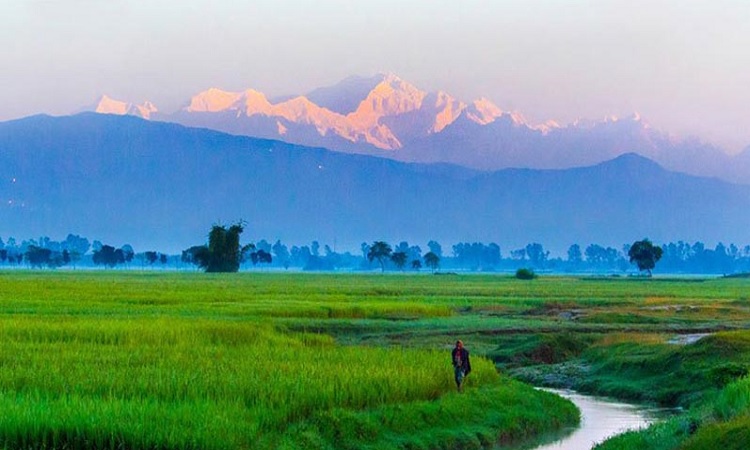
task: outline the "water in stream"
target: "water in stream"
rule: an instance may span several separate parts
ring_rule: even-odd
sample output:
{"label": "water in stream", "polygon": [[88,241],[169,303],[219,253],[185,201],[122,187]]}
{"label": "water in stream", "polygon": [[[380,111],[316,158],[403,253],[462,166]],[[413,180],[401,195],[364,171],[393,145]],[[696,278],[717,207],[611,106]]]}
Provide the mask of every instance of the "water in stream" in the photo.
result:
{"label": "water in stream", "polygon": [[544,389],[571,400],[581,411],[581,422],[580,427],[563,431],[555,436],[547,436],[540,445],[523,448],[538,450],[586,450],[614,435],[648,426],[660,417],[666,415],[663,410],[645,408],[638,406],[585,395],[563,390]]}

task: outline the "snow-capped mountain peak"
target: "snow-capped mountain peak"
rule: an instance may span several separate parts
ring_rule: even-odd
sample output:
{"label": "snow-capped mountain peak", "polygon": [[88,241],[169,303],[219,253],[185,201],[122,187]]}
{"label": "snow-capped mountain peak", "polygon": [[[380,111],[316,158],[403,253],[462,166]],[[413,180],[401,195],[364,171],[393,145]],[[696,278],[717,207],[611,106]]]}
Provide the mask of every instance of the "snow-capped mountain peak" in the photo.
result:
{"label": "snow-capped mountain peak", "polygon": [[485,125],[492,122],[503,114],[503,111],[497,106],[486,98],[483,97],[474,101],[468,108],[467,115],[469,119],[481,125]]}
{"label": "snow-capped mountain peak", "polygon": [[355,112],[348,115],[354,122],[365,124],[377,124],[382,117],[395,116],[403,114],[419,109],[424,99],[427,94],[409,83],[392,74],[383,75],[383,80],[374,87],[360,104]]}
{"label": "snow-capped mountain peak", "polygon": [[548,120],[542,123],[533,126],[530,128],[540,131],[544,134],[546,134],[556,129],[563,128],[557,121],[552,120]]}
{"label": "snow-capped mountain peak", "polygon": [[272,115],[272,105],[264,94],[254,89],[246,89],[240,96],[236,104],[239,103],[237,109],[243,111],[245,115],[250,116],[257,114],[268,115]]}
{"label": "snow-capped mountain peak", "polygon": [[[580,120],[564,125],[551,120],[532,124],[518,111],[504,110],[486,98],[466,102],[442,91],[425,91],[393,74],[381,74],[367,77],[353,76],[333,85],[313,90],[304,95],[286,96],[273,101],[257,90],[227,91],[214,87],[194,95],[184,108],[172,114],[157,113],[157,108],[150,102],[136,104],[104,96],[94,105],[86,109],[106,114],[131,115],[153,120],[168,121],[243,135],[273,139],[349,152],[383,155],[379,150],[395,150],[389,153],[393,158],[421,162],[449,162],[485,170],[512,167],[556,168],[597,163],[627,152],[637,151],[644,156],[653,158],[670,168],[696,174],[721,175],[723,169],[718,165],[726,156],[720,148],[694,140],[686,140],[652,129],[638,114],[604,117],[598,120]],[[747,175],[738,170],[733,179],[746,181]]]}
{"label": "snow-capped mountain peak", "polygon": [[602,117],[598,120],[580,120],[562,125],[552,120],[531,123],[518,111],[503,109],[486,98],[468,101],[454,97],[444,91],[425,91],[393,74],[382,73],[370,77],[353,76],[333,85],[312,90],[303,95],[270,98],[257,90],[227,91],[214,87],[194,95],[184,108],[172,114],[157,113],[157,108],[149,102],[137,104],[102,96],[96,104],[86,109],[106,114],[131,115],[153,120],[176,122],[188,126],[208,128],[235,134],[272,139],[347,152],[384,155],[383,150],[392,150],[389,157],[414,162],[447,162],[484,170],[510,167],[561,168],[597,163],[633,151],[656,160],[670,168],[694,174],[721,176],[726,172],[723,166],[731,166],[731,179],[747,182],[747,172],[722,162],[728,157],[721,149],[697,140],[682,139],[651,128],[638,114]]}
{"label": "snow-capped mountain peak", "polygon": [[129,104],[126,102],[115,100],[110,97],[106,95],[102,95],[95,107],[95,112],[103,114],[108,114],[125,115],[129,108]]}
{"label": "snow-capped mountain peak", "polygon": [[146,119],[150,119],[151,114],[157,112],[158,110],[151,102],[147,101],[140,105],[136,105],[132,103],[116,100],[106,95],[103,95],[93,108],[94,112],[103,114],[126,115],[132,115]]}
{"label": "snow-capped mountain peak", "polygon": [[[442,91],[428,93],[392,73],[382,73],[371,77],[350,77],[335,85],[310,91],[309,96],[294,96],[273,104],[263,93],[253,89],[236,92],[213,87],[194,95],[185,107],[171,116],[160,114],[160,120],[172,120],[190,125],[205,126],[231,132],[274,138],[283,137],[289,141],[300,135],[299,143],[308,143],[310,130],[322,138],[337,138],[356,144],[368,144],[381,149],[390,150],[401,148],[406,140],[411,140],[442,132],[464,113],[471,120],[483,126],[506,114],[486,98],[467,104]],[[156,109],[150,102],[138,106],[104,96],[95,109],[98,113],[131,114],[148,119]],[[512,113],[509,117],[517,126],[526,123]],[[264,116],[273,121],[263,125]],[[252,118],[253,122],[241,123]],[[305,132],[305,127],[314,127]],[[223,114],[220,119],[216,114]]]}
{"label": "snow-capped mountain peak", "polygon": [[196,112],[202,113],[209,112],[213,113],[229,110],[241,98],[241,93],[225,91],[217,88],[211,88],[207,90],[199,93],[192,97],[188,106],[184,108],[184,111],[193,113]]}

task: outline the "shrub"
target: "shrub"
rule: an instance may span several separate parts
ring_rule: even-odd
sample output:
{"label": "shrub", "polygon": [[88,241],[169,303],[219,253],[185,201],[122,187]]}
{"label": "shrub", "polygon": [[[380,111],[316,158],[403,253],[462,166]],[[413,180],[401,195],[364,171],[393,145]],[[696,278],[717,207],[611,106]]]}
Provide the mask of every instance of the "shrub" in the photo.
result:
{"label": "shrub", "polygon": [[525,268],[521,268],[516,271],[515,276],[517,279],[526,280],[531,280],[536,278],[537,276],[534,272],[533,270]]}

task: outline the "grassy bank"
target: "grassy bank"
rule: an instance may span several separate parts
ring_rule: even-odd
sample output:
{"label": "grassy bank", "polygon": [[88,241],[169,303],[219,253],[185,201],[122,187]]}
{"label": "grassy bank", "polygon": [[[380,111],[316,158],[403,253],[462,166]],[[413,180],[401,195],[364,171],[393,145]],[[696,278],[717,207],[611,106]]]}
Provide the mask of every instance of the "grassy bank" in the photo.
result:
{"label": "grassy bank", "polygon": [[[670,335],[630,333],[575,337],[559,337],[555,344],[563,349],[552,348],[549,352],[559,356],[568,354],[572,356],[563,360],[551,360],[551,364],[522,367],[512,371],[516,376],[532,383],[571,388],[589,393],[670,407],[688,407],[715,394],[729,383],[747,374],[750,367],[750,331],[734,331],[709,334],[690,344],[670,343]],[[586,348],[580,348],[587,340],[591,342]]]}
{"label": "grassy bank", "polygon": [[696,404],[686,413],[655,425],[645,430],[627,433],[613,438],[596,447],[597,450],[696,450],[710,449],[741,450],[747,449],[750,442],[750,378],[745,377],[729,384],[718,393]]}
{"label": "grassy bank", "polygon": [[[531,382],[571,387],[585,392],[671,407],[680,407],[686,412],[642,431],[632,432],[616,437],[597,447],[603,450],[629,450],[634,449],[653,450],[700,449],[746,449],[750,444],[750,381],[747,377],[750,367],[750,331],[718,332],[704,336],[694,342],[684,343],[664,335],[621,334],[585,337],[593,343],[563,362],[518,368],[515,372],[518,376]],[[556,355],[565,355],[571,346],[569,340],[580,344],[582,340],[557,339]],[[533,349],[546,348],[542,339]]]}
{"label": "grassy bank", "polygon": [[626,397],[658,402],[662,404],[683,406],[686,410],[684,414],[640,432],[632,432],[612,439],[598,448],[609,450],[628,449],[746,449],[750,442],[750,379],[746,378],[750,364],[750,331],[735,331],[712,334],[688,345],[615,343],[596,347],[586,355],[593,363],[590,374],[585,382],[589,388],[606,391]]}

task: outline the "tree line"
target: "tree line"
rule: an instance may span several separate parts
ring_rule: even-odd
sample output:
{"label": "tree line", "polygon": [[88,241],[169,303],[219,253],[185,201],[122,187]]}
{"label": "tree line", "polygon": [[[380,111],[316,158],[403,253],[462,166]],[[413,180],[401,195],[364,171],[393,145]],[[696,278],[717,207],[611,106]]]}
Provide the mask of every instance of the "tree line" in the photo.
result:
{"label": "tree line", "polygon": [[[571,244],[563,256],[554,256],[541,244],[536,242],[505,251],[497,243],[459,242],[445,249],[437,240],[431,240],[424,247],[404,241],[392,243],[382,240],[361,243],[359,251],[338,251],[330,246],[314,241],[306,245],[287,245],[280,240],[270,241],[262,239],[240,246],[240,236],[244,230],[242,223],[228,226],[215,225],[209,232],[206,244],[192,246],[177,254],[155,250],[136,251],[130,244],[115,245],[72,234],[59,242],[46,237],[18,242],[15,238],[0,239],[0,266],[41,268],[82,267],[202,270],[215,271],[264,269],[269,268],[314,271],[348,270],[413,271],[437,271],[512,272],[520,268],[529,268],[539,272],[574,273],[626,273],[634,269],[629,253],[632,243],[618,248],[596,244]],[[662,256],[658,263],[658,270],[665,273],[727,274],[750,271],[750,245],[740,246],[720,243],[710,247],[700,242],[690,243],[679,241],[661,245]],[[211,251],[211,241],[215,247],[222,242],[238,249],[229,253],[232,263],[222,267],[221,258]]]}
{"label": "tree line", "polygon": [[55,241],[47,237],[25,240],[19,243],[12,236],[5,242],[0,237],[0,264],[11,266],[21,266],[25,265],[32,268],[57,268],[65,266],[100,266],[108,268],[114,268],[118,266],[127,266],[138,263],[142,266],[148,265],[153,266],[158,263],[165,267],[170,259],[169,255],[155,251],[148,251],[136,253],[131,245],[127,244],[117,247],[112,245],[104,244],[99,240],[90,241],[86,238],[78,235],[70,234],[63,241]]}

